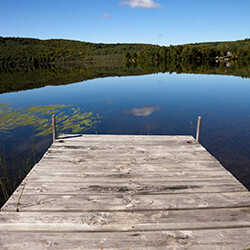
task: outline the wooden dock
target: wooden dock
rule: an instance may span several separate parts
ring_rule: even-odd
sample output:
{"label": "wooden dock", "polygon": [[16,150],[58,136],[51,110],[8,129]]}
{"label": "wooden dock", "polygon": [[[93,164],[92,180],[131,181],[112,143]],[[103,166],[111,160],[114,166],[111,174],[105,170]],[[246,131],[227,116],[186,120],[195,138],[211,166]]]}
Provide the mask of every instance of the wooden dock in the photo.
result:
{"label": "wooden dock", "polygon": [[139,136],[117,135],[67,135],[56,140],[48,150],[39,163],[35,166],[3,207],[0,216],[0,249],[182,249],[246,249],[250,247],[250,193],[212,156],[191,136]]}

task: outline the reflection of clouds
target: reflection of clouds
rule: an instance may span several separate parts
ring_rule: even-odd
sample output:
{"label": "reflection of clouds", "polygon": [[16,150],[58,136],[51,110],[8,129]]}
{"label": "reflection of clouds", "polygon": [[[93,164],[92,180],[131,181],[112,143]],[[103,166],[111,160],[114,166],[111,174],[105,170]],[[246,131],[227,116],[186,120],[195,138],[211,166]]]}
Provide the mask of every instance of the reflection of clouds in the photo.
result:
{"label": "reflection of clouds", "polygon": [[157,106],[143,106],[145,107],[138,108],[134,108],[130,110],[124,110],[123,113],[135,115],[133,116],[148,116],[153,113],[153,112],[161,109],[161,107]]}

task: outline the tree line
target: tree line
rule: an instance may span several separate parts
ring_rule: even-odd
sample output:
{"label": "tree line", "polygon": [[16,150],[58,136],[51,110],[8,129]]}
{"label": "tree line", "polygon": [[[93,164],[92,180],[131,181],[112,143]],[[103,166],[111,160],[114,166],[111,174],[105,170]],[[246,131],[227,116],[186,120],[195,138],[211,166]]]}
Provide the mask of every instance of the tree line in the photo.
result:
{"label": "tree line", "polygon": [[79,64],[89,62],[97,62],[123,61],[123,55],[128,52],[132,53],[140,51],[146,48],[151,49],[158,46],[141,44],[113,44],[91,43],[76,41],[59,39],[43,40],[27,38],[8,38],[0,37],[0,68],[7,68],[26,67],[28,64],[36,67],[51,64]]}
{"label": "tree line", "polygon": [[156,63],[165,62],[193,62],[198,64],[210,61],[242,61],[246,62],[250,61],[250,39],[248,39],[232,42],[221,42],[201,43],[181,45],[171,46],[162,46],[147,44],[114,44],[92,43],[68,40],[58,39],[43,40],[28,38],[18,38],[0,37],[0,69],[19,68],[24,68],[28,66],[35,67],[44,66],[50,64],[83,64],[93,62],[109,62],[118,61],[134,63],[137,62],[152,61]]}
{"label": "tree line", "polygon": [[232,42],[219,42],[201,43],[181,45],[171,46],[160,46],[156,47],[146,48],[141,51],[133,52],[127,52],[124,56],[125,60],[133,62],[138,61],[153,60],[157,62],[167,61],[176,62],[182,62],[180,61],[189,62],[202,63],[207,62],[230,61],[250,61],[250,39],[243,40]]}

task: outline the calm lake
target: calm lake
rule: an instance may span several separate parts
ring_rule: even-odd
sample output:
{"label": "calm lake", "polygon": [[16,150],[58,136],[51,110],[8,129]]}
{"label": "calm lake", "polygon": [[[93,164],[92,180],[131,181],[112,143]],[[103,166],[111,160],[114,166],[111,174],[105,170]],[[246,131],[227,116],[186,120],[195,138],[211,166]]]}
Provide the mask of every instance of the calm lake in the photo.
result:
{"label": "calm lake", "polygon": [[[48,86],[37,89],[0,94],[0,116],[1,122],[0,126],[1,162],[2,167],[0,171],[2,179],[2,185],[8,185],[3,192],[0,186],[1,197],[0,206],[4,201],[4,192],[11,193],[6,178],[9,178],[11,185],[17,186],[32,164],[39,159],[50,145],[52,140],[50,132],[51,114],[57,113],[59,121],[59,132],[70,132],[108,134],[182,135],[191,135],[195,136],[197,119],[198,115],[202,116],[202,123],[200,143],[213,155],[235,176],[246,186],[250,189],[250,79],[233,76],[165,73],[147,75],[99,78],[71,84],[58,86]],[[73,123],[79,121],[81,118],[85,120],[80,127],[76,125],[72,130]],[[74,116],[76,120],[68,121],[69,116]]]}

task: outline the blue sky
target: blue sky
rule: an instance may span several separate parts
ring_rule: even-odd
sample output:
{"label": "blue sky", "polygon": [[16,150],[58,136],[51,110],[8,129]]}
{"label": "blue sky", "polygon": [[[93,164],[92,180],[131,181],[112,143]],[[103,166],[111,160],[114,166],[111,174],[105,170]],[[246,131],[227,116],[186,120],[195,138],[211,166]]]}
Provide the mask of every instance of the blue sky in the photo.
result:
{"label": "blue sky", "polygon": [[250,0],[157,0],[0,0],[0,36],[21,37],[28,37],[44,39],[57,38],[69,39],[92,42],[115,43],[147,43],[163,45],[192,43],[197,42],[238,40],[250,37]]}

